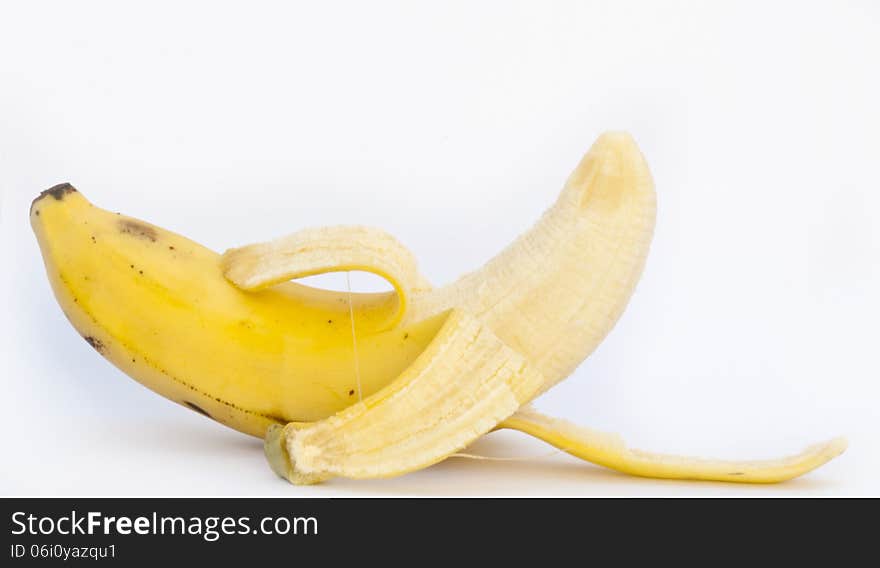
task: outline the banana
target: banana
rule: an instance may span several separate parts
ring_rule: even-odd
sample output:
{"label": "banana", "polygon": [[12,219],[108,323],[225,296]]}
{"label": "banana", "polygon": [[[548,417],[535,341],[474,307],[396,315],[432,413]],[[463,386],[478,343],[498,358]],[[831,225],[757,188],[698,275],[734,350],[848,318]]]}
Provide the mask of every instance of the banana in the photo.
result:
{"label": "banana", "polygon": [[[846,442],[837,439],[781,461],[719,462],[652,454],[627,449],[618,439],[537,414],[525,405],[564,378],[601,343],[622,313],[641,274],[650,244],[655,218],[655,195],[649,170],[633,139],[624,133],[603,134],[568,178],[560,197],[533,227],[480,269],[436,289],[420,274],[414,256],[394,238],[378,229],[354,226],[307,229],[277,240],[229,250],[222,256],[182,237],[149,224],[94,207],[67,183],[42,193],[31,206],[31,219],[55,295],[69,320],[90,344],[119,368],[159,394],[243,432],[262,437],[272,470],[294,483],[315,483],[337,476],[356,478],[386,477],[420,469],[449,456],[492,429],[509,428],[532,435],[585,460],[633,474],[654,477],[759,482],[780,481],[807,472],[843,451]],[[395,290],[378,294],[341,294],[287,282],[310,274],[361,269],[384,277]]]}

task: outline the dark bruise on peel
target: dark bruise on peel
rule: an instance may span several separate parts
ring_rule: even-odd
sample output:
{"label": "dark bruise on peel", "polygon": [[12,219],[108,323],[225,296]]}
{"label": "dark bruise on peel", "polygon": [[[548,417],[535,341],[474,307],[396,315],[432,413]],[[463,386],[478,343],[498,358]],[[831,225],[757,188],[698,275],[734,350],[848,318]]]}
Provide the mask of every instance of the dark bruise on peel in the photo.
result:
{"label": "dark bruise on peel", "polygon": [[197,405],[189,401],[183,401],[183,404],[200,414],[210,419],[214,420],[212,416],[206,411]]}
{"label": "dark bruise on peel", "polygon": [[102,354],[104,353],[105,346],[102,341],[92,336],[84,336],[85,341],[98,352]]}
{"label": "dark bruise on peel", "polygon": [[152,242],[156,242],[158,237],[156,230],[151,227],[137,221],[127,219],[119,220],[119,230],[124,234],[129,234],[137,237],[146,239]]}

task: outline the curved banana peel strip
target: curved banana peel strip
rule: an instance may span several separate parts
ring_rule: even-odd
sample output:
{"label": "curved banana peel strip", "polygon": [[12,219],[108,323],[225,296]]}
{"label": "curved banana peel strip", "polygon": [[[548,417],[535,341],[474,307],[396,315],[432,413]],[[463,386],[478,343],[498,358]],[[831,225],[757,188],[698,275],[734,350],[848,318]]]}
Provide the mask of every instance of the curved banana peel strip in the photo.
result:
{"label": "curved banana peel strip", "polygon": [[266,455],[274,471],[296,484],[316,483],[337,475],[358,479],[389,477],[424,468],[437,462],[460,450],[513,414],[540,386],[542,377],[528,367],[524,358],[509,348],[475,318],[459,310],[453,310],[429,347],[389,386],[329,418],[313,423],[293,423],[271,429],[266,439]]}
{"label": "curved banana peel strip", "polygon": [[335,226],[331,227],[309,228],[269,242],[250,245],[226,251],[222,261],[225,276],[239,288],[250,291],[264,289],[285,281],[324,273],[344,271],[363,271],[373,273],[387,280],[394,288],[398,298],[398,306],[389,319],[381,323],[378,330],[386,330],[401,324],[407,310],[407,303],[414,292],[430,289],[430,284],[419,272],[414,255],[395,238],[381,229],[363,226]]}
{"label": "curved banana peel strip", "polygon": [[618,471],[637,476],[652,478],[717,481],[745,483],[777,483],[798,477],[815,469],[843,453],[847,446],[846,439],[841,437],[810,446],[799,454],[777,459],[744,461],[734,460],[715,460],[649,452],[628,448],[620,436],[578,426],[568,421],[547,416],[525,406],[509,418],[500,423],[498,427],[520,431],[540,439],[580,459]]}

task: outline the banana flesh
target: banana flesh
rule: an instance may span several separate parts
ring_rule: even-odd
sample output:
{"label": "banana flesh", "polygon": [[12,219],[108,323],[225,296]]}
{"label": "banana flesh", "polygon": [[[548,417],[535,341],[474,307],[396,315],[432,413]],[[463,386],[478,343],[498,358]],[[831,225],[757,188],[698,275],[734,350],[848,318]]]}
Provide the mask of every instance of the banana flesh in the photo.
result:
{"label": "banana flesh", "polygon": [[534,226],[482,267],[437,290],[421,293],[412,301],[416,319],[453,307],[464,309],[486,323],[506,343],[527,358],[546,379],[538,395],[568,376],[600,343],[614,326],[626,306],[640,276],[648,253],[655,221],[656,200],[652,178],[644,158],[631,136],[621,132],[609,132],[600,136],[569,177],[557,201]]}

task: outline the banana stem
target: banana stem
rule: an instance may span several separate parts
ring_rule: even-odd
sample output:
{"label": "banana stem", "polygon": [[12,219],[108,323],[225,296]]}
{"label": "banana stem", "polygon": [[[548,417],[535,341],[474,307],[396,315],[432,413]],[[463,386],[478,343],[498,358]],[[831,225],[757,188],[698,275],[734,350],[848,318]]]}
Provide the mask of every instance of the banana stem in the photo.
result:
{"label": "banana stem", "polygon": [[284,432],[284,426],[276,424],[272,424],[267,430],[264,442],[264,452],[271,469],[280,477],[286,480],[290,479],[291,469],[290,459],[286,447]]}

